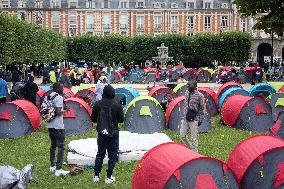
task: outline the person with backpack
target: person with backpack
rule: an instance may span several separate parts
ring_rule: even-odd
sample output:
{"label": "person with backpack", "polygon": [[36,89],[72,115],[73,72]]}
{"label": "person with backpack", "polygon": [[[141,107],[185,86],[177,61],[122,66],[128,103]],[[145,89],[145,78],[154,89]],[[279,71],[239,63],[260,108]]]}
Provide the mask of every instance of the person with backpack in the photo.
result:
{"label": "person with backpack", "polygon": [[8,87],[7,83],[3,78],[3,76],[1,72],[0,73],[0,104],[2,103],[6,103],[6,98],[8,94]]}
{"label": "person with backpack", "polygon": [[96,85],[96,95],[95,99],[96,98],[95,100],[96,102],[102,99],[103,91],[105,86],[107,86],[107,77],[105,76],[101,76],[98,81]]}
{"label": "person with backpack", "polygon": [[[50,152],[50,172],[54,173],[56,177],[57,176],[65,176],[70,173],[69,172],[62,169],[63,158],[64,156],[65,130],[63,120],[63,115],[64,113],[69,111],[69,107],[68,109],[65,105],[64,107],[63,90],[63,85],[62,85],[58,83],[54,83],[53,86],[53,92],[49,95],[45,97],[41,106],[41,113],[42,117],[46,120],[49,133],[50,141],[51,141]],[[55,167],[55,154],[56,148],[58,148],[57,161]]]}
{"label": "person with backpack", "polygon": [[121,105],[115,101],[115,89],[110,85],[104,86],[102,100],[96,102],[93,108],[92,113],[92,122],[97,123],[97,127],[98,136],[97,140],[98,150],[96,157],[95,164],[95,173],[93,177],[93,182],[99,182],[99,175],[101,171],[103,162],[107,150],[109,159],[108,163],[107,176],[105,179],[105,184],[109,184],[115,181],[115,177],[112,176],[115,165],[118,160],[119,140],[119,134],[118,123],[123,123],[124,117],[123,109]]}
{"label": "person with backpack", "polygon": [[[195,81],[189,81],[187,85],[188,89],[187,105],[184,112],[186,113],[183,120],[182,121],[180,132],[180,136],[182,140],[187,146],[193,150],[193,151],[198,152],[198,127],[202,122],[204,118],[204,112],[205,108],[204,101],[204,95],[198,91],[197,90],[197,82]],[[191,142],[187,139],[186,135],[189,129],[190,129],[191,137]]]}

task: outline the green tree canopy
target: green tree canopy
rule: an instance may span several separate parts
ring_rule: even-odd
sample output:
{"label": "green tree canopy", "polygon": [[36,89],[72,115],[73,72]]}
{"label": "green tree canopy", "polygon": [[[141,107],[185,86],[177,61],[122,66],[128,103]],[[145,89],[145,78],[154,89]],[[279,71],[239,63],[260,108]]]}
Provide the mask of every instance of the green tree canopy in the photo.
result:
{"label": "green tree canopy", "polygon": [[234,2],[237,6],[239,9],[240,13],[241,13],[245,16],[257,16],[257,22],[253,28],[263,30],[268,33],[274,32],[281,36],[283,36],[284,28],[284,1],[282,0],[235,0]]}

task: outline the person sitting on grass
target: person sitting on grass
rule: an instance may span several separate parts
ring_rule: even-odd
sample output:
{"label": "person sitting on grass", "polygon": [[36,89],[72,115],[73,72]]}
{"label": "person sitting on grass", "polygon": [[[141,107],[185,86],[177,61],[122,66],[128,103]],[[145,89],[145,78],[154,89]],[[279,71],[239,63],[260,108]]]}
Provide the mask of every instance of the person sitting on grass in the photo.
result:
{"label": "person sitting on grass", "polygon": [[[69,172],[62,169],[62,164],[64,155],[65,131],[63,120],[63,114],[69,110],[68,108],[64,106],[63,91],[63,85],[59,84],[60,83],[57,83],[53,84],[53,91],[50,95],[50,99],[52,99],[53,104],[54,104],[56,116],[54,119],[47,123],[47,126],[51,143],[50,150],[50,172],[55,173],[55,176],[65,176],[70,173]],[[57,161],[55,167],[55,154],[56,148],[58,148]]]}
{"label": "person sitting on grass", "polygon": [[115,165],[118,160],[119,140],[119,134],[118,123],[123,123],[124,117],[123,109],[121,105],[115,101],[115,89],[110,85],[104,86],[102,100],[96,102],[93,108],[92,113],[92,121],[98,124],[96,128],[98,133],[97,143],[98,147],[98,151],[96,156],[95,165],[95,173],[93,177],[93,182],[99,182],[99,175],[101,171],[103,162],[107,150],[109,159],[108,163],[107,176],[105,179],[105,184],[109,184],[115,181],[115,177],[112,176]]}

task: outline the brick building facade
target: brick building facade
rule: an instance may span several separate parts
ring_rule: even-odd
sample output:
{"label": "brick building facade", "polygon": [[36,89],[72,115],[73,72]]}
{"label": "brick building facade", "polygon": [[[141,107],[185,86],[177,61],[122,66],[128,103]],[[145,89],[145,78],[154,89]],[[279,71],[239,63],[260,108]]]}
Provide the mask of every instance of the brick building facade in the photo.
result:
{"label": "brick building facade", "polygon": [[[253,27],[255,22],[255,18],[247,18],[241,17],[231,0],[0,0],[0,4],[4,13],[17,16],[20,19],[36,23],[41,26],[55,30],[65,36],[69,36],[82,35],[87,33],[95,35],[101,35],[118,34],[130,36],[146,34],[151,35],[158,35],[168,33],[175,33],[187,35],[192,35],[202,32],[212,32],[217,34],[223,31],[234,31],[251,32],[255,38],[255,42],[252,49],[252,55],[254,60],[263,61],[263,55],[259,54],[258,44],[265,43],[270,46],[271,49],[266,49],[266,55],[272,53],[271,41],[271,36],[259,31],[253,31]],[[284,57],[284,45],[282,40],[275,40],[274,56]]]}

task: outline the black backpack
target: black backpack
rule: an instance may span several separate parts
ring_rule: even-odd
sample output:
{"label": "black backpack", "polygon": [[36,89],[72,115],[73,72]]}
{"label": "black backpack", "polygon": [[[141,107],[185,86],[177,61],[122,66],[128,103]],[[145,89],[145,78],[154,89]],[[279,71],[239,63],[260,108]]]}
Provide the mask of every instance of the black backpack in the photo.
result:
{"label": "black backpack", "polygon": [[189,108],[190,98],[190,93],[188,99],[188,100],[187,104],[188,102],[188,109],[186,115],[186,120],[189,122],[194,121],[196,117],[198,112],[190,107]]}
{"label": "black backpack", "polygon": [[100,110],[98,118],[98,126],[97,130],[99,134],[105,136],[112,137],[114,132],[114,125],[112,121],[112,111],[111,106],[103,106]]}

